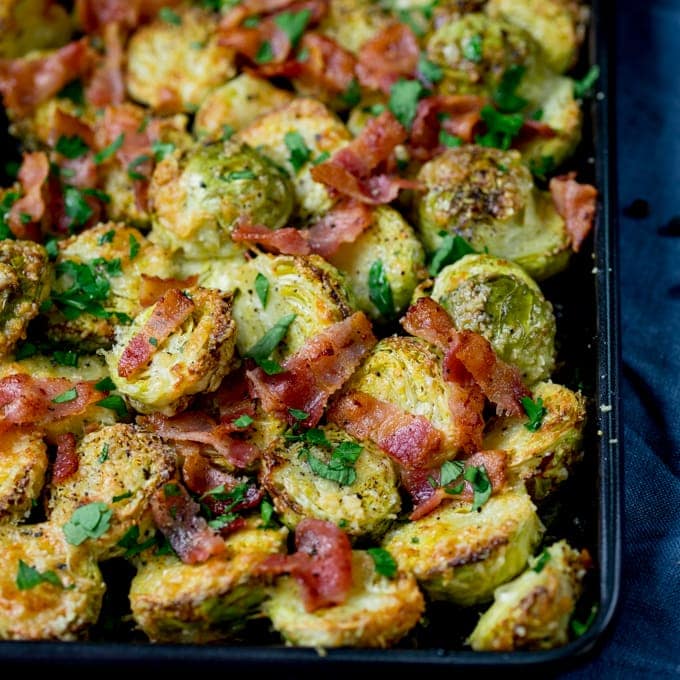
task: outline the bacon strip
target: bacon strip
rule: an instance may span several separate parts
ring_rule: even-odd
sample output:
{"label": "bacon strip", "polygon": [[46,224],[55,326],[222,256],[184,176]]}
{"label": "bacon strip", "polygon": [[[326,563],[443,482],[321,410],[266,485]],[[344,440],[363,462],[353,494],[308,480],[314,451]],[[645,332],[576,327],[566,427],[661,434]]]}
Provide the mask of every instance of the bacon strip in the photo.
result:
{"label": "bacon strip", "polygon": [[181,4],[182,0],[76,0],[75,8],[80,24],[87,33],[95,33],[100,31],[110,24],[117,24],[126,29],[132,29],[155,16],[163,6],[173,7]]}
{"label": "bacon strip", "polygon": [[163,278],[142,273],[142,278],[139,295],[140,302],[143,307],[147,307],[155,303],[165,295],[170,289],[183,289],[190,288],[196,285],[198,281],[198,275],[193,275],[185,279]]}
{"label": "bacon strip", "polygon": [[327,419],[341,427],[357,439],[370,439],[403,467],[410,469],[427,466],[440,449],[443,439],[442,433],[434,427],[425,416],[413,415],[390,403],[382,401],[366,393],[356,391],[352,391],[335,400],[327,414]]}
{"label": "bacon strip", "polygon": [[254,243],[262,245],[270,252],[294,255],[307,255],[311,253],[311,248],[305,237],[304,232],[294,228],[284,228],[273,230],[263,225],[255,225],[242,219],[231,234],[232,239],[236,242]]}
{"label": "bacon strip", "polygon": [[365,203],[349,199],[341,202],[308,229],[307,236],[311,250],[325,258],[333,256],[343,243],[351,243],[372,224],[373,211]]}
{"label": "bacon strip", "polygon": [[218,425],[211,417],[204,413],[188,411],[173,417],[168,417],[158,413],[138,417],[137,422],[143,426],[149,428],[165,439],[203,444],[211,447],[230,464],[238,468],[245,468],[249,466],[259,457],[260,453],[258,449],[247,441],[238,439],[232,435],[233,429],[228,425]]}
{"label": "bacon strip", "polygon": [[302,50],[306,50],[307,58],[302,62],[296,62],[297,73],[291,74],[298,77],[301,84],[318,87],[332,94],[339,94],[345,92],[351,84],[355,77],[356,59],[353,54],[343,48],[331,38],[315,32],[307,32],[303,37],[300,44]]}
{"label": "bacon strip", "polygon": [[79,465],[79,459],[76,448],[76,439],[73,433],[67,433],[56,436],[56,442],[57,448],[56,457],[53,468],[52,481],[58,484],[64,481],[77,472]]}
{"label": "bacon strip", "polygon": [[352,586],[352,549],[347,535],[333,523],[305,517],[298,525],[295,532],[296,552],[291,555],[271,555],[255,567],[254,574],[272,576],[289,573],[296,579],[301,587],[305,609],[309,612],[325,607],[339,605],[345,602]]}
{"label": "bacon strip", "polygon": [[310,428],[318,423],[329,399],[350,377],[361,361],[377,342],[372,330],[371,321],[361,312],[357,312],[350,317],[327,328],[308,340],[298,352],[284,362],[282,374],[268,375],[260,368],[248,371],[247,376],[250,383],[252,396],[260,399],[264,410],[269,413],[276,413],[292,424],[297,421],[288,413],[291,408],[301,410],[309,414],[304,424]]}
{"label": "bacon strip", "polygon": [[11,229],[16,237],[21,238],[36,237],[32,240],[38,240],[39,234],[34,230],[30,230],[29,226],[22,219],[22,215],[29,215],[31,219],[31,224],[39,223],[45,213],[49,173],[49,160],[43,151],[24,154],[18,177],[24,194],[21,198],[17,200],[11,208],[8,221]]}
{"label": "bacon strip", "polygon": [[69,82],[88,72],[91,66],[92,54],[87,43],[87,37],[67,45],[42,58],[22,58],[11,60],[0,60],[0,92],[3,96],[5,107],[18,116],[28,116],[38,105],[54,96]]}
{"label": "bacon strip", "polygon": [[[205,519],[199,515],[200,507],[189,495],[184,487],[179,482],[159,488],[151,499],[150,505],[154,522],[158,529],[164,534],[179,557],[185,564],[194,564],[203,562],[213,556],[225,553],[225,542],[208,525]],[[167,493],[170,486],[173,490],[172,496]]]}
{"label": "bacon strip", "polygon": [[567,174],[552,178],[549,185],[550,191],[557,211],[565,221],[567,230],[570,234],[573,251],[578,252],[583,242],[593,227],[598,193],[596,188],[591,185],[578,183],[575,179],[576,173],[572,172]]}
{"label": "bacon strip", "polygon": [[118,365],[118,375],[125,378],[130,378],[140,372],[151,360],[154,354],[160,346],[194,311],[195,305],[180,289],[172,288],[156,303],[150,316],[142,328],[129,342],[122,353]]}
{"label": "bacon strip", "polygon": [[112,104],[122,104],[125,99],[125,86],[123,74],[124,54],[123,42],[119,25],[115,23],[109,23],[104,26],[103,37],[105,52],[104,56],[99,59],[93,75],[86,89],[85,97],[87,101],[97,107],[101,107]]}

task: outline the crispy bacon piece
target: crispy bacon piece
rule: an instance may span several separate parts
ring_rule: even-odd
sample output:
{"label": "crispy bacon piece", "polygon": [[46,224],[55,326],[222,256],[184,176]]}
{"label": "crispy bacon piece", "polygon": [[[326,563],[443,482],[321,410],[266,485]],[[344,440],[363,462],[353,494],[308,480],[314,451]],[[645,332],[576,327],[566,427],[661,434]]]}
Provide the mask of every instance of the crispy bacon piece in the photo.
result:
{"label": "crispy bacon piece", "polygon": [[106,28],[110,24],[116,24],[127,29],[135,28],[144,21],[153,18],[160,9],[165,6],[173,7],[181,4],[181,0],[76,0],[75,8],[80,24],[87,33],[94,33]]}
{"label": "crispy bacon piece", "polygon": [[549,139],[557,136],[557,131],[545,123],[543,122],[530,119],[525,119],[518,138],[517,141],[520,144],[536,138],[544,138]]}
{"label": "crispy bacon piece", "polygon": [[356,68],[356,72],[361,84],[370,89],[381,90],[389,95],[391,86],[401,78],[411,78],[415,75],[418,64],[420,52],[417,39],[413,32],[405,23],[395,22],[385,27],[372,38],[363,44],[358,54],[358,62]]}
{"label": "crispy bacon piece", "polygon": [[99,59],[85,93],[87,101],[97,107],[102,107],[107,105],[124,103],[125,97],[125,86],[123,72],[124,52],[120,26],[114,22],[104,25],[103,36],[105,54]]}
{"label": "crispy bacon piece", "polygon": [[172,287],[156,304],[150,316],[138,333],[134,335],[123,351],[118,364],[118,375],[125,378],[130,378],[137,374],[150,362],[153,355],[161,344],[191,315],[195,308],[194,303],[180,290]]}
{"label": "crispy bacon piece", "polygon": [[352,391],[337,398],[328,410],[327,419],[341,427],[358,439],[370,439],[403,467],[410,469],[427,466],[439,451],[443,440],[443,435],[423,416],[411,414],[390,403],[382,401],[366,393],[356,391]]}
{"label": "crispy bacon piece", "polygon": [[[225,553],[225,544],[218,534],[209,527],[205,519],[199,515],[200,507],[189,495],[184,487],[179,482],[159,488],[152,497],[150,503],[153,519],[156,526],[166,537],[183,563],[192,564],[203,562],[211,557]],[[172,493],[168,494],[169,487],[173,488]]]}
{"label": "crispy bacon piece", "polygon": [[345,320],[335,323],[308,340],[298,352],[283,363],[283,373],[268,376],[260,367],[249,371],[247,376],[250,383],[252,396],[259,398],[265,411],[276,413],[291,423],[299,422],[290,415],[289,409],[294,408],[310,414],[303,424],[311,428],[319,422],[329,398],[344,384],[377,341],[373,333],[371,323],[363,312],[357,312]]}
{"label": "crispy bacon piece", "polygon": [[193,275],[185,279],[165,278],[149,275],[142,273],[142,280],[139,295],[140,302],[143,307],[147,307],[155,303],[167,293],[170,289],[183,289],[190,288],[196,285],[198,281],[198,275]]}
{"label": "crispy bacon piece", "polygon": [[[11,208],[8,221],[12,231],[17,238],[30,238],[34,240],[39,240],[39,232],[31,227],[42,220],[46,210],[49,172],[50,171],[48,158],[43,151],[24,154],[18,177],[24,194],[21,198],[17,200]],[[30,224],[25,224],[22,215],[28,215],[31,219]]]}
{"label": "crispy bacon piece", "polygon": [[296,552],[290,555],[271,555],[255,567],[254,574],[272,576],[287,573],[293,576],[301,586],[304,605],[307,611],[311,612],[323,607],[339,605],[345,602],[352,585],[352,554],[351,545],[346,534],[333,523],[317,519],[305,518],[298,525],[295,532]]}
{"label": "crispy bacon piece", "polygon": [[311,249],[304,233],[297,229],[289,227],[274,230],[262,225],[255,225],[242,219],[231,234],[232,239],[237,242],[243,242],[254,243],[262,245],[270,252],[294,255],[310,255]]}
{"label": "crispy bacon piece", "polygon": [[259,457],[260,453],[256,447],[247,441],[239,439],[232,435],[233,428],[228,425],[219,425],[206,413],[187,411],[171,418],[158,413],[138,417],[137,422],[143,426],[154,431],[163,438],[183,442],[192,442],[206,445],[211,447],[228,462],[238,468],[245,468],[252,464]]}
{"label": "crispy bacon piece", "polygon": [[77,472],[79,465],[79,460],[76,449],[76,437],[71,433],[60,434],[56,438],[57,450],[53,470],[52,481],[56,483],[61,483]]}
{"label": "crispy bacon piece", "polygon": [[345,92],[351,84],[355,77],[356,59],[352,53],[346,50],[329,37],[312,31],[305,33],[300,44],[302,50],[306,50],[307,58],[302,62],[296,62],[297,72],[290,75],[298,77],[301,83],[310,87],[317,87],[332,94],[339,94]]}
{"label": "crispy bacon piece", "polygon": [[92,55],[87,43],[87,38],[66,45],[43,58],[20,58],[12,60],[0,60],[0,91],[3,96],[5,106],[16,116],[25,116],[30,114],[38,105],[54,96],[69,82],[87,73],[91,67]]}
{"label": "crispy bacon piece", "polygon": [[92,127],[76,116],[70,114],[57,106],[54,112],[52,129],[50,129],[47,142],[51,147],[55,146],[59,138],[63,136],[68,137],[78,136],[91,148],[95,145],[94,132]]}
{"label": "crispy bacon piece", "polygon": [[[220,421],[223,425],[232,424],[234,420],[244,415],[255,418],[256,412],[255,405],[249,394],[249,389],[245,366],[241,366],[240,368],[226,376],[217,391],[205,396],[210,405],[219,412]],[[234,431],[242,431],[242,428],[234,427]]]}
{"label": "crispy bacon piece", "polygon": [[358,236],[370,226],[372,222],[373,212],[365,203],[349,199],[341,202],[308,229],[307,236],[311,250],[325,258],[333,256],[342,244],[354,242]]}
{"label": "crispy bacon piece", "polygon": [[591,185],[578,183],[575,179],[576,173],[572,172],[567,174],[552,178],[549,185],[550,191],[557,211],[565,221],[567,230],[570,234],[573,251],[577,252],[593,226],[596,211],[597,189]]}

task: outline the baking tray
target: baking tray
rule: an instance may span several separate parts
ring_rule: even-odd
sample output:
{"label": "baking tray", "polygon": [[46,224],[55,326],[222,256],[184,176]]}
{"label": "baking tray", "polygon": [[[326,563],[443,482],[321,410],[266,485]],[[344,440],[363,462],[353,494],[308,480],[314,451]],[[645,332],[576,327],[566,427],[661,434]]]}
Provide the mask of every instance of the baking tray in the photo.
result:
{"label": "baking tray", "polygon": [[[120,623],[126,612],[116,610],[116,602],[126,601],[125,582],[114,577],[121,563],[101,565],[108,587],[101,620],[88,642],[30,642],[0,641],[0,661],[6,674],[14,667],[118,670],[151,668],[168,671],[205,670],[273,672],[279,677],[330,674],[351,671],[381,672],[421,670],[437,674],[457,668],[484,671],[522,669],[524,673],[562,671],[596,652],[615,614],[620,587],[622,524],[622,441],[620,425],[619,382],[620,361],[614,120],[614,2],[594,0],[587,42],[578,71],[583,74],[591,63],[601,67],[595,97],[586,102],[584,136],[578,156],[567,163],[567,169],[578,168],[580,181],[593,182],[599,189],[597,219],[590,245],[573,258],[569,270],[543,283],[545,296],[554,303],[557,318],[559,355],[563,366],[553,378],[573,388],[581,386],[590,398],[584,460],[540,513],[547,527],[545,540],[568,538],[576,548],[587,547],[594,559],[594,568],[586,579],[585,590],[576,614],[585,619],[595,603],[598,613],[586,633],[562,647],[547,651],[498,653],[472,651],[463,647],[463,639],[473,628],[480,610],[461,610],[445,605],[428,605],[429,625],[416,631],[398,646],[387,650],[351,649],[330,649],[321,654],[312,649],[287,647],[268,631],[266,623],[242,642],[205,645],[152,644],[130,634],[131,627]],[[0,154],[8,161],[15,152],[14,144],[6,136],[6,120],[0,120]]]}

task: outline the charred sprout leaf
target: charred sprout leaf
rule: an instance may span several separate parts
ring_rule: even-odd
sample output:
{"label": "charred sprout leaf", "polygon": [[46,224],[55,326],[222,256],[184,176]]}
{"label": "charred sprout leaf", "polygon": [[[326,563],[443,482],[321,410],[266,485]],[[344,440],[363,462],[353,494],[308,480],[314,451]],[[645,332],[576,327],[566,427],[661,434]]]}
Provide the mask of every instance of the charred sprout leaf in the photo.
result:
{"label": "charred sprout leaf", "polygon": [[486,470],[483,466],[471,466],[466,469],[464,475],[464,479],[470,483],[474,492],[472,510],[472,512],[482,507],[490,497],[492,492],[492,486]]}
{"label": "charred sprout leaf", "polygon": [[373,560],[375,565],[376,572],[392,580],[397,575],[398,567],[396,562],[392,555],[386,550],[382,548],[375,548],[368,548],[367,551]]}
{"label": "charred sprout leaf", "polygon": [[551,558],[550,554],[546,548],[540,554],[532,568],[535,573],[540,573]]}
{"label": "charred sprout leaf", "polygon": [[105,503],[95,502],[80,507],[75,510],[70,519],[63,527],[63,531],[67,542],[76,546],[81,545],[85,540],[99,538],[109,529],[112,512]]}
{"label": "charred sprout leaf", "polygon": [[292,49],[295,49],[299,40],[303,34],[311,17],[311,10],[307,8],[297,12],[285,11],[274,16],[274,22],[287,36],[290,42]]}
{"label": "charred sprout leaf", "polygon": [[477,252],[462,237],[444,232],[439,232],[442,237],[442,243],[433,255],[428,270],[430,275],[435,276],[447,265],[452,264],[468,254],[473,254]]}
{"label": "charred sprout leaf", "polygon": [[18,569],[15,582],[17,587],[20,591],[32,589],[40,584],[47,583],[63,589],[63,584],[55,572],[50,570],[45,572],[41,572],[22,561],[24,560],[19,560]]}
{"label": "charred sprout leaf", "polygon": [[395,316],[396,312],[394,304],[392,290],[381,260],[376,260],[371,266],[369,272],[369,299],[386,319],[391,319]]}
{"label": "charred sprout leaf", "polygon": [[255,290],[257,295],[262,305],[264,309],[267,303],[269,290],[269,282],[267,278],[262,274],[259,271],[255,279]]}
{"label": "charred sprout leaf", "polygon": [[493,95],[494,101],[499,109],[505,113],[515,113],[521,110],[528,104],[527,100],[517,95],[516,91],[526,71],[526,67],[519,65],[512,65],[504,73],[500,83]]}
{"label": "charred sprout leaf", "polygon": [[419,100],[428,92],[418,80],[406,80],[402,79],[392,85],[390,89],[390,96],[388,108],[402,125],[409,130],[416,115]]}
{"label": "charred sprout leaf", "polygon": [[304,139],[300,133],[296,131],[290,131],[285,134],[284,138],[284,142],[290,153],[288,160],[297,173],[310,158],[311,152],[307,146]]}
{"label": "charred sprout leaf", "polygon": [[583,78],[574,82],[574,97],[577,99],[582,99],[591,95],[594,86],[600,75],[600,70],[598,65],[592,65],[586,74]]}
{"label": "charred sprout leaf", "polygon": [[55,151],[60,154],[69,159],[74,159],[82,156],[88,153],[89,147],[80,136],[76,135],[70,136],[61,135],[58,139],[55,146]]}
{"label": "charred sprout leaf", "polygon": [[268,331],[265,334],[250,350],[246,352],[244,356],[252,359],[267,372],[266,363],[271,361],[269,357],[286,335],[288,329],[296,317],[296,314],[290,314],[283,317]]}
{"label": "charred sprout leaf", "polygon": [[542,421],[548,410],[544,407],[542,398],[540,396],[535,402],[529,397],[522,397],[521,403],[529,420],[525,425],[528,430],[535,432],[541,427]]}

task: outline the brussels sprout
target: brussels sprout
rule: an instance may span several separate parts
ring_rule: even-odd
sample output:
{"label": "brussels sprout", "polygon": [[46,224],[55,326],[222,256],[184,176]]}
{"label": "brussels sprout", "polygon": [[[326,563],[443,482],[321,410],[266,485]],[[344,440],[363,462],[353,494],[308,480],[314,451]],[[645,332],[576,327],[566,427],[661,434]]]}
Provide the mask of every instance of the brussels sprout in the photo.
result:
{"label": "brussels sprout", "polygon": [[310,173],[314,163],[324,154],[332,154],[347,144],[351,139],[351,135],[340,119],[323,104],[315,99],[298,97],[289,104],[263,116],[235,135],[238,139],[261,151],[286,170],[292,178],[296,202],[295,215],[302,220],[310,220],[323,216],[333,205],[335,200],[326,186],[313,180]]}
{"label": "brussels sprout", "polygon": [[219,257],[227,258],[244,253],[244,246],[232,241],[231,234],[240,219],[245,218],[273,229],[281,227],[288,221],[293,206],[293,194],[288,177],[264,156],[246,145],[230,141],[222,143],[200,143],[190,149],[167,156],[155,169],[150,186],[150,197],[153,204],[153,229],[150,239],[173,252],[182,249],[186,257],[200,259]]}
{"label": "brussels sprout", "polygon": [[449,388],[443,377],[441,357],[431,344],[417,338],[392,336],[380,340],[347,383],[344,389],[364,392],[380,400],[388,402],[414,415],[423,416],[444,434],[443,456],[457,451],[460,439],[459,424],[452,418],[449,402]]}
{"label": "brussels sprout", "polygon": [[106,587],[95,559],[89,551],[70,546],[66,541],[61,528],[49,522],[24,526],[0,525],[0,638],[8,640],[40,640],[55,639],[69,641],[83,638],[89,627],[97,621]]}
{"label": "brussels sprout", "polygon": [[540,46],[545,60],[551,69],[559,73],[563,73],[573,66],[577,60],[579,48],[584,36],[584,26],[588,14],[587,9],[578,2],[571,0],[489,0],[485,10],[493,18],[501,18],[527,31]]}
{"label": "brussels sprout", "polygon": [[540,541],[544,529],[529,495],[521,488],[493,496],[477,511],[470,511],[470,503],[451,502],[440,507],[424,518],[401,525],[388,533],[383,540],[383,547],[393,555],[401,569],[412,572],[422,587],[433,600],[444,600],[463,606],[475,605],[489,600],[497,586],[513,578],[524,569],[528,559]]}
{"label": "brussels sprout", "polygon": [[50,265],[44,247],[31,241],[23,241],[1,240],[0,245],[0,357],[11,352],[18,341],[25,338],[29,322],[38,314],[40,306],[49,294]]}
{"label": "brussels sprout", "polygon": [[567,478],[573,467],[583,457],[582,442],[586,416],[586,401],[582,394],[550,382],[542,382],[533,387],[533,396],[535,403],[540,399],[545,412],[539,428],[534,431],[527,429],[527,419],[523,417],[497,417],[490,423],[484,438],[483,448],[505,450],[508,455],[509,476],[511,480],[524,481],[534,500],[542,500]]}
{"label": "brussels sprout", "polygon": [[[237,348],[241,354],[245,353],[258,341],[281,319],[291,314],[296,316],[284,339],[273,353],[271,358],[280,362],[298,351],[309,338],[313,337],[325,328],[350,316],[354,310],[343,278],[335,268],[319,256],[277,256],[261,253],[244,264],[238,272],[237,281],[238,292],[235,297],[233,314],[237,327]],[[264,304],[258,292],[258,281],[266,280],[267,293]]]}
{"label": "brussels sprout", "polygon": [[341,429],[328,424],[317,431],[323,434],[329,445],[320,445],[305,441],[290,442],[283,437],[265,452],[262,476],[262,482],[272,498],[280,519],[292,530],[304,517],[313,517],[339,524],[351,536],[368,536],[379,539],[400,510],[400,498],[398,490],[398,477],[391,461],[380,449],[368,441],[361,444]]}
{"label": "brussels sprout", "polygon": [[424,277],[424,253],[422,245],[411,227],[396,210],[383,205],[375,210],[371,226],[360,235],[354,242],[342,244],[336,253],[328,258],[330,262],[346,275],[359,309],[366,312],[371,319],[382,321],[388,321],[371,300],[370,271],[375,262],[380,261],[390,287],[395,315],[405,309],[419,280]]}
{"label": "brussels sprout", "polygon": [[[136,525],[143,542],[155,529],[149,510],[149,502],[154,492],[174,474],[176,453],[173,448],[163,442],[160,437],[143,431],[135,425],[119,424],[102,428],[85,436],[79,444],[77,450],[79,464],[77,471],[61,482],[52,482],[48,510],[50,522],[63,530],[69,543],[78,546],[80,541],[101,560],[123,555],[126,549],[119,542]],[[83,512],[82,507],[96,504],[101,521],[94,535],[78,535],[78,526]]]}
{"label": "brussels sprout", "polygon": [[357,53],[363,44],[374,37],[381,30],[391,23],[394,19],[390,16],[390,12],[379,3],[372,0],[335,0],[330,3],[328,12],[319,27],[319,31],[336,41],[341,46],[350,52]]}
{"label": "brussels sprout", "polygon": [[511,262],[489,255],[468,255],[441,270],[434,282],[431,295],[451,315],[457,330],[471,330],[487,338],[498,355],[505,361],[518,367],[525,382],[530,385],[549,377],[555,365],[555,343],[556,325],[551,303],[545,299],[540,289],[521,267]]}
{"label": "brussels sprout", "polygon": [[268,81],[247,73],[243,73],[211,92],[204,100],[195,116],[193,132],[198,136],[213,139],[221,139],[248,126],[260,116],[288,104],[293,98],[292,92],[275,87]]}
{"label": "brussels sprout", "polygon": [[0,59],[15,59],[33,51],[61,47],[69,41],[74,27],[71,17],[65,8],[51,0],[3,0],[0,4]]}
{"label": "brussels sprout", "polygon": [[40,433],[24,431],[20,429],[9,429],[0,436],[0,445],[2,453],[0,457],[0,524],[9,523],[17,523],[27,518],[41,495],[48,463],[46,446]]}
{"label": "brussels sprout", "polygon": [[211,13],[195,8],[175,9],[177,21],[166,21],[161,17],[137,30],[130,39],[127,50],[127,71],[126,84],[130,96],[141,103],[164,112],[193,112],[213,89],[222,84],[235,74],[232,49],[220,46],[217,31],[217,21]]}
{"label": "brussels sprout", "polygon": [[136,623],[153,642],[203,643],[232,638],[240,632],[251,618],[259,615],[261,604],[268,592],[263,578],[252,576],[253,568],[269,555],[285,552],[287,533],[286,528],[268,529],[257,527],[257,521],[250,519],[247,528],[230,535],[225,541],[226,551],[223,555],[215,556],[200,564],[184,564],[174,555],[156,555],[146,552],[136,559],[138,571],[131,584],[130,601],[133,617]]}
{"label": "brussels sprout", "polygon": [[292,577],[279,578],[270,598],[264,603],[264,613],[270,617],[273,626],[289,644],[320,649],[335,647],[371,647],[384,648],[394,645],[416,625],[424,611],[424,599],[413,576],[403,571],[398,571],[394,578],[390,579],[378,573],[372,558],[367,551],[352,551],[352,574],[353,584],[347,599],[343,604],[322,608],[312,612],[305,611],[298,584]]}
{"label": "brussels sprout", "polygon": [[110,346],[113,341],[117,324],[127,321],[142,309],[139,297],[144,274],[165,277],[172,276],[172,266],[168,255],[160,248],[152,244],[136,229],[117,223],[110,222],[94,227],[60,242],[52,288],[52,304],[47,312],[49,338],[54,341],[70,343],[80,350],[92,350]]}
{"label": "brussels sprout", "polygon": [[170,336],[159,343],[148,364],[129,376],[120,375],[119,366],[123,353],[130,342],[143,328],[161,301],[142,311],[130,327],[118,327],[116,345],[104,356],[113,380],[118,390],[129,398],[135,409],[142,413],[161,412],[169,416],[185,408],[193,395],[216,390],[224,377],[233,367],[233,358],[236,329],[231,313],[233,299],[231,294],[203,288],[192,288],[184,294],[190,298],[194,305],[189,316]]}
{"label": "brussels sprout", "polygon": [[580,553],[569,546],[566,541],[562,540],[545,549],[541,555],[530,560],[530,568],[514,580],[498,588],[494,594],[494,603],[482,616],[466,642],[476,651],[510,651],[518,649],[534,650],[549,649],[566,644],[568,640],[568,624],[582,590],[582,581],[590,562],[589,557],[585,551]]}
{"label": "brussels sprout", "polygon": [[473,145],[465,145],[458,148],[448,149],[422,167],[418,177],[427,187],[416,199],[418,225],[426,249],[432,253],[442,246],[445,234],[461,235],[477,252],[487,250],[490,254],[516,262],[534,279],[543,279],[564,269],[570,258],[570,239],[564,222],[555,209],[551,196],[535,187],[530,173],[516,150],[505,151]]}

